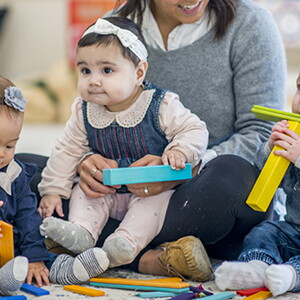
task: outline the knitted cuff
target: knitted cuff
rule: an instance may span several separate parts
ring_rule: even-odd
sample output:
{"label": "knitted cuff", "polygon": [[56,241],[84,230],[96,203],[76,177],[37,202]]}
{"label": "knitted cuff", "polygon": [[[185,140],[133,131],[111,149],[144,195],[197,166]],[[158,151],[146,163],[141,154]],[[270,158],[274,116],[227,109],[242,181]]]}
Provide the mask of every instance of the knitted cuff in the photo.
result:
{"label": "knitted cuff", "polygon": [[248,262],[254,260],[258,260],[264,262],[269,265],[275,263],[274,259],[267,254],[259,250],[254,250],[240,255],[238,259],[240,261],[244,262]]}

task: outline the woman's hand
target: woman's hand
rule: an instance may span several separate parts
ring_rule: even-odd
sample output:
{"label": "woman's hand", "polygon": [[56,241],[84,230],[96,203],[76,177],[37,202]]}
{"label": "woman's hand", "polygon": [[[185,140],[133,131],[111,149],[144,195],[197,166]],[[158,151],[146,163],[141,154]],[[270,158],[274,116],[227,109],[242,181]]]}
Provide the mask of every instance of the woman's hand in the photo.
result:
{"label": "woman's hand", "polygon": [[122,186],[116,186],[112,187],[103,185],[102,182],[103,181],[102,170],[112,168],[118,168],[117,161],[105,158],[98,154],[94,154],[87,157],[79,164],[78,168],[78,172],[80,176],[79,184],[84,193],[89,197],[96,198],[104,197],[107,194],[113,194],[117,191],[114,189]]}
{"label": "woman's hand", "polygon": [[[146,197],[152,195],[156,195],[165,191],[172,189],[178,185],[184,182],[186,180],[182,180],[178,181],[173,181],[157,182],[147,183],[133,184],[127,185],[129,191],[140,197]],[[148,155],[132,164],[131,167],[141,166],[160,165],[161,165],[161,157],[158,156]],[[199,164],[192,169],[192,175],[193,177],[197,175],[201,164],[201,162],[199,162]]]}
{"label": "woman's hand", "polygon": [[[159,182],[147,183],[133,184],[127,185],[129,191],[140,197],[146,197],[152,195],[156,195],[162,192],[169,190],[173,188],[181,182],[182,181],[167,181],[165,182]],[[151,166],[157,165],[161,165],[162,163],[162,158],[159,156],[151,155],[147,155],[142,158],[134,162],[130,167]]]}
{"label": "woman's hand", "polygon": [[38,286],[40,287],[43,285],[43,281],[46,285],[50,285],[50,282],[48,277],[49,275],[49,271],[46,267],[44,263],[45,262],[31,262],[33,263],[29,263],[28,267],[27,282],[28,284],[32,284],[32,279],[34,278],[36,281]]}
{"label": "woman's hand", "polygon": [[60,196],[56,195],[45,195],[47,196],[43,196],[40,202],[38,210],[40,214],[43,219],[47,217],[49,217],[53,215],[54,211],[56,211],[59,216],[62,217],[64,216],[62,206],[62,201]]}

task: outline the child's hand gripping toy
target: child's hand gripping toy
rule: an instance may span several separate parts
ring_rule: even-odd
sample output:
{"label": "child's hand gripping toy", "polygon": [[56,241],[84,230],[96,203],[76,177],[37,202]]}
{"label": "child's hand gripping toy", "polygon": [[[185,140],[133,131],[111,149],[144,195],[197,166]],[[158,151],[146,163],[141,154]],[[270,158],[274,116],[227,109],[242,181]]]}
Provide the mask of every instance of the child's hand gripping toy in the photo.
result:
{"label": "child's hand gripping toy", "polygon": [[[265,212],[268,208],[277,189],[291,161],[283,157],[274,155],[275,150],[283,149],[276,145],[272,150],[253,188],[246,201],[247,204],[252,208],[257,211],[261,211]],[[300,114],[291,113],[269,108],[258,106],[253,106],[252,111],[257,117],[262,119],[276,122],[282,120],[288,120],[290,129],[300,135]]]}
{"label": "child's hand gripping toy", "polygon": [[186,168],[178,170],[172,169],[170,165],[159,165],[153,166],[135,167],[121,168],[107,169],[103,169],[103,185],[118,185],[154,182],[171,181],[184,180],[192,178],[192,168],[190,163],[186,164]]}

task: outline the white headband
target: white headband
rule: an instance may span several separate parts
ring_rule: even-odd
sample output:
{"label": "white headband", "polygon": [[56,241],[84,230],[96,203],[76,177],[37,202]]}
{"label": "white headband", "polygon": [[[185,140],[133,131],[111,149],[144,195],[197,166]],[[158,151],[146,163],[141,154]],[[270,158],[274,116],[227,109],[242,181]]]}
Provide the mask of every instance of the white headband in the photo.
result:
{"label": "white headband", "polygon": [[140,60],[147,60],[148,53],[146,48],[144,45],[138,38],[135,34],[128,30],[118,27],[106,20],[99,18],[96,23],[86,30],[82,37],[90,33],[95,33],[99,34],[106,35],[112,34],[117,36],[123,46],[130,49]]}

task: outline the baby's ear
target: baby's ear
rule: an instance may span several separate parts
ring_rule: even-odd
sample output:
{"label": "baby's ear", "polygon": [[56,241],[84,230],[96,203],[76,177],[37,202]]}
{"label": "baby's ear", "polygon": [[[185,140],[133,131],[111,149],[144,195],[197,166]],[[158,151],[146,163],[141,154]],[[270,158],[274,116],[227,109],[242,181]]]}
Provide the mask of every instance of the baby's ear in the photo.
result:
{"label": "baby's ear", "polygon": [[300,114],[300,90],[299,88],[296,92],[292,102],[292,112],[295,113]]}
{"label": "baby's ear", "polygon": [[136,71],[137,69],[137,85],[141,85],[143,82],[146,75],[147,69],[148,69],[148,65],[147,61],[142,60],[142,61],[139,62]]}
{"label": "baby's ear", "polygon": [[292,111],[293,113],[297,113],[300,114],[300,71],[297,79],[296,82],[296,87],[297,89],[292,102]]}

